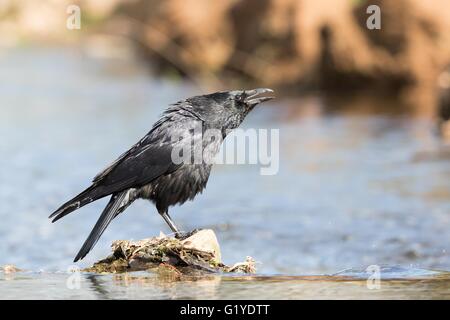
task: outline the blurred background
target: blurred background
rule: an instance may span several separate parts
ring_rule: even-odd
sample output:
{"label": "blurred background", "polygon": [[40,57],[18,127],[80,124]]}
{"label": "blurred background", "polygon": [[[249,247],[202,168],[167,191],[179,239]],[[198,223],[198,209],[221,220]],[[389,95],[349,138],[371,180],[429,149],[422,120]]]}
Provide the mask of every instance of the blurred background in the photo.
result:
{"label": "blurred background", "polygon": [[[370,264],[411,266],[429,269],[450,269],[450,152],[446,140],[450,135],[447,121],[450,116],[450,4],[445,0],[372,0],[245,0],[223,1],[189,0],[34,1],[30,0],[0,0],[0,265],[11,263],[25,269],[66,270],[100,214],[106,201],[97,201],[53,225],[46,217],[59,205],[86,187],[94,175],[145,134],[167,105],[188,96],[220,90],[266,87],[275,88],[277,99],[255,110],[245,121],[244,128],[280,128],[280,172],[274,176],[260,176],[258,166],[217,166],[213,171],[206,191],[191,203],[172,209],[172,217],[186,229],[211,227],[217,232],[226,262],[240,261],[248,254],[260,262],[260,273],[306,274],[331,273],[347,268],[359,268]],[[87,265],[107,255],[112,240],[149,237],[168,230],[152,205],[141,200],[113,222],[82,265]],[[368,6],[374,4],[381,8],[381,29],[369,30],[366,25]],[[72,4],[80,8],[80,29],[67,29],[74,13]]]}

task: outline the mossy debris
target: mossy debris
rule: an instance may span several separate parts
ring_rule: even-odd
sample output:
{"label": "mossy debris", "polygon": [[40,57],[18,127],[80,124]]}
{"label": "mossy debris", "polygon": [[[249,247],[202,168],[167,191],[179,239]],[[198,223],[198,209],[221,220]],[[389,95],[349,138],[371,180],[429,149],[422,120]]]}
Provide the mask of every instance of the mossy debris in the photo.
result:
{"label": "mossy debris", "polygon": [[121,240],[114,241],[112,244],[112,254],[106,258],[97,262],[91,267],[84,269],[85,272],[106,273],[119,273],[135,271],[147,271],[156,273],[160,275],[166,274],[173,278],[179,275],[191,275],[207,273],[255,273],[255,262],[251,257],[247,257],[246,261],[227,266],[221,262],[220,248],[213,230],[201,230],[184,240],[181,240],[163,235],[137,241]]}

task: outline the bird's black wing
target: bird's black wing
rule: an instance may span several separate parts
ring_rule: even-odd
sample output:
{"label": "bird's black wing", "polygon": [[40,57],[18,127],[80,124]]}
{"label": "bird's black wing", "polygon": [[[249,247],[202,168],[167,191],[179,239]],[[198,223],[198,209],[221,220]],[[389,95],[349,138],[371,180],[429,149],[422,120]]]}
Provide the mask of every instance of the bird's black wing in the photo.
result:
{"label": "bird's black wing", "polygon": [[140,187],[148,183],[162,175],[175,170],[179,166],[172,162],[171,155],[172,151],[172,147],[170,143],[149,143],[132,150],[109,168],[105,170],[109,171],[97,179],[94,184],[107,188],[109,193],[112,193],[124,190],[128,188]]}
{"label": "bird's black wing", "polygon": [[[157,140],[158,136],[162,136],[161,132],[157,132],[161,125],[164,124],[167,119],[162,119],[157,122],[150,132],[141,139],[140,141],[135,144],[128,150],[122,154],[113,162],[109,165],[103,170],[94,177],[92,181],[94,184],[99,182],[105,178],[112,171],[120,164],[124,161],[129,160],[135,158],[140,154],[142,157],[142,151],[151,149],[152,145],[158,144]],[[170,146],[166,146],[162,143],[160,152],[158,153],[163,154],[165,149],[169,150]]]}
{"label": "bird's black wing", "polygon": [[162,175],[172,172],[178,168],[180,164],[175,164],[172,160],[172,153],[175,138],[183,135],[186,126],[191,120],[178,112],[174,112],[166,114],[155,124],[150,132],[131,148],[123,154],[113,163],[96,176],[93,181],[94,184],[108,189],[109,193],[119,192],[129,188],[142,186]]}
{"label": "bird's black wing", "polygon": [[94,180],[93,184],[88,188],[72,199],[60,206],[56,211],[51,214],[49,218],[53,218],[53,223],[66,215],[94,201],[109,195],[117,193],[128,189],[142,186],[162,175],[176,170],[177,166],[171,160],[171,156],[172,148],[169,142],[154,143],[156,141],[149,136],[142,140],[121,156],[115,162],[100,173]]}
{"label": "bird's black wing", "polygon": [[156,122],[151,131],[138,142],[94,178],[92,186],[64,204],[49,216],[54,222],[73,211],[85,205],[108,195],[120,192],[130,188],[137,188],[149,183],[160,176],[175,171],[182,164],[177,164],[172,161],[172,151],[174,147],[174,138],[184,135],[185,130],[190,127],[199,120],[189,110],[185,110],[186,106],[183,104],[179,104],[167,109],[162,118]]}
{"label": "bird's black wing", "polygon": [[140,141],[135,144],[128,150],[122,154],[113,162],[95,176],[91,182],[96,183],[102,180],[109,173],[121,162],[134,152],[140,148],[141,146],[145,145],[146,140],[150,137],[148,133],[147,135],[140,140]]}
{"label": "bird's black wing", "polygon": [[[189,104],[185,101],[180,101],[170,106],[164,113],[162,117],[155,123],[151,131],[138,142],[120,156],[112,163],[93,178],[93,183],[99,182],[108,176],[109,173],[111,172],[123,162],[135,158],[142,153],[143,150],[151,151],[156,144],[159,154],[164,154],[169,151],[172,151],[170,136],[174,136],[179,133],[182,134],[181,130],[186,130],[185,126],[186,122],[197,121],[203,122],[204,120],[191,109]],[[157,162],[164,162],[166,157],[159,158]],[[146,155],[150,155],[150,153],[146,153]],[[151,157],[147,160],[152,160]]]}

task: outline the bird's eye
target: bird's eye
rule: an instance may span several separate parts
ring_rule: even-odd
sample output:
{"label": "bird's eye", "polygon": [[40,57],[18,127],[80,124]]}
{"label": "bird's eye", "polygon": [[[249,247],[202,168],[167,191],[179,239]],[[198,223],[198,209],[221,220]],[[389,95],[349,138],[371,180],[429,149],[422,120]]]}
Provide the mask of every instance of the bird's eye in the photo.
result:
{"label": "bird's eye", "polygon": [[245,97],[244,93],[240,94],[236,96],[236,101],[240,103],[243,103],[245,98]]}

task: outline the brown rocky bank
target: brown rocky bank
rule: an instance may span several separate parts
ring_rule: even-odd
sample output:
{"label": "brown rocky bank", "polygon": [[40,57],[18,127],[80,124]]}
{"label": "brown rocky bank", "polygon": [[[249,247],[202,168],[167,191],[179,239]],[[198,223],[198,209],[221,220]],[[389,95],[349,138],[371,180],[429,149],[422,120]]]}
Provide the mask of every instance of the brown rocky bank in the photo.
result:
{"label": "brown rocky bank", "polygon": [[[450,62],[450,12],[446,0],[396,0],[353,1],[345,0],[328,1],[288,0],[257,0],[216,2],[205,0],[180,0],[156,1],[141,0],[125,2],[117,7],[114,15],[130,22],[129,35],[139,39],[148,59],[161,70],[175,68],[183,74],[206,79],[206,83],[216,82],[220,83],[223,76],[230,75],[256,82],[262,86],[297,89],[320,88],[333,91],[370,89],[401,97],[404,101],[423,108],[429,108],[435,105],[438,76]],[[367,6],[377,4],[381,10],[381,30],[369,30],[366,26]]]}

